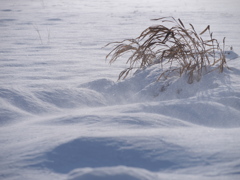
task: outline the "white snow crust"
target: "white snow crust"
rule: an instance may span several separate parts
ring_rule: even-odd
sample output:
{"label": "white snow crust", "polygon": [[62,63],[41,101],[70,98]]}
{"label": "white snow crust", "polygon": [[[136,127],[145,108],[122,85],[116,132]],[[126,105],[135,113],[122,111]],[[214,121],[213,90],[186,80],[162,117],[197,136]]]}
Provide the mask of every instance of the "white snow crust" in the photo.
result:
{"label": "white snow crust", "polygon": [[[175,1],[149,0],[107,0],[101,1],[33,0],[13,1],[0,1],[0,156],[0,179],[7,180],[117,180],[177,180],[181,179],[198,180],[240,180],[240,59],[238,55],[240,51],[239,23],[239,2],[235,0],[181,0]],[[156,81],[161,71],[160,65],[156,64],[131,74],[126,80],[116,81],[120,72],[127,67],[125,56],[111,66],[104,60],[110,49],[104,47],[107,43],[136,37],[148,26],[158,23],[149,20],[167,16],[173,16],[187,23],[192,23],[199,32],[209,24],[217,39],[226,37],[226,54],[228,67],[222,74],[215,71],[204,75],[200,81],[188,85],[186,74],[181,77],[175,76]]]}

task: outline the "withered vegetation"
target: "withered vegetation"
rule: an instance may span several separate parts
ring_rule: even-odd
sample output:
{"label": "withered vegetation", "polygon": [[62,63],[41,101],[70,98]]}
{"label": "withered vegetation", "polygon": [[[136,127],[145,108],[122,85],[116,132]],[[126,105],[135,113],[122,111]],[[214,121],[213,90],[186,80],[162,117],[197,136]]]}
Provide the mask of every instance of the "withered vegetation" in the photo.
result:
{"label": "withered vegetation", "polygon": [[[223,40],[223,48],[221,48],[218,40],[213,38],[213,34],[210,30],[209,24],[199,35],[192,24],[187,28],[180,19],[176,19],[172,17],[165,17],[157,19],[152,19],[155,21],[161,21],[161,24],[149,27],[142,32],[139,37],[132,39],[126,39],[120,42],[112,42],[106,45],[107,46],[112,45],[113,47],[109,54],[105,57],[112,63],[116,61],[120,57],[126,54],[130,54],[127,60],[129,67],[122,71],[119,75],[119,79],[123,79],[127,77],[130,71],[138,69],[142,69],[153,64],[159,63],[159,67],[163,69],[162,73],[159,76],[158,80],[169,77],[172,73],[176,74],[176,71],[181,77],[185,72],[188,76],[188,83],[191,83],[195,80],[200,80],[203,74],[215,70],[219,70],[219,72],[223,72],[224,67],[226,67],[226,61],[224,53],[225,37]],[[174,25],[170,28],[163,25],[164,23],[169,24],[169,23]],[[202,37],[202,36],[208,32],[207,39]]]}

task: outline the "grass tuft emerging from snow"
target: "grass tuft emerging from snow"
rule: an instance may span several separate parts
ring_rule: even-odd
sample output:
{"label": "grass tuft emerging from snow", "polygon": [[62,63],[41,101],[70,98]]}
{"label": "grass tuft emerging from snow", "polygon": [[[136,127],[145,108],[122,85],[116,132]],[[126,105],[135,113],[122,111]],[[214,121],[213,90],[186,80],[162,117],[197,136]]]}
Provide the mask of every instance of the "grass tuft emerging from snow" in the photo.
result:
{"label": "grass tuft emerging from snow", "polygon": [[[223,40],[223,49],[221,49],[218,40],[213,38],[213,33],[210,32],[210,28],[209,24],[199,35],[195,30],[194,26],[191,23],[188,29],[179,18],[177,21],[174,17],[165,17],[152,20],[161,20],[162,23],[170,23],[174,25],[170,28],[161,24],[149,27],[142,32],[139,37],[132,39],[126,39],[120,42],[113,42],[106,45],[106,46],[114,44],[115,45],[106,58],[110,58],[110,63],[115,62],[120,57],[126,54],[131,54],[127,61],[131,65],[119,74],[119,79],[125,79],[131,70],[136,69],[142,69],[150,65],[158,63],[164,71],[160,73],[159,77],[156,79],[167,78],[177,72],[180,76],[184,74],[188,74],[188,83],[191,84],[195,80],[199,81],[204,73],[219,69],[219,72],[223,72],[223,69],[226,65],[226,60],[224,51],[225,41],[225,37]],[[205,40],[203,39],[202,35],[209,31],[209,38]],[[214,67],[215,68],[207,69],[210,67]]]}

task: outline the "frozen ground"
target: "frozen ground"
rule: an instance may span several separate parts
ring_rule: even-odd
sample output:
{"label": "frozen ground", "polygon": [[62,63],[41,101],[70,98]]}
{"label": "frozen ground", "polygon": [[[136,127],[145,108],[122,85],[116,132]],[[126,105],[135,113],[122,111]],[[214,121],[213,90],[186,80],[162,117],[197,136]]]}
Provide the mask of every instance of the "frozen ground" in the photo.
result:
{"label": "frozen ground", "polygon": [[105,61],[105,56],[111,49],[102,47],[110,42],[138,36],[141,31],[154,23],[149,19],[167,16],[173,16],[187,23],[192,23],[199,32],[209,24],[216,38],[221,39],[227,36],[227,45],[232,46],[238,55],[240,51],[239,34],[240,25],[239,0],[180,0],[176,1],[146,0],[107,0],[101,1],[33,0],[14,1],[16,0],[0,1],[0,150],[0,179],[15,180],[69,179],[74,180],[155,180],[162,179],[166,180],[191,179],[236,180],[240,178],[240,60],[231,50],[227,56],[229,69],[220,74],[216,72],[204,76],[200,81],[190,85],[186,83],[186,77],[178,78],[174,77],[156,84],[155,80],[160,70],[156,65],[142,71],[121,82],[116,82],[119,72],[125,68],[124,59],[110,66]]}

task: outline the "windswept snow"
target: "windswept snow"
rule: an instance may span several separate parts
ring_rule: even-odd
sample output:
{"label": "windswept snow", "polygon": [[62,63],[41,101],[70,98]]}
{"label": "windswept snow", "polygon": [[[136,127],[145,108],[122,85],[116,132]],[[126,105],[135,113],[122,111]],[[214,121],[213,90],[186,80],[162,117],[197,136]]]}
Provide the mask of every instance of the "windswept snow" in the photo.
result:
{"label": "windswept snow", "polygon": [[[237,0],[226,1],[222,0],[202,1],[193,0],[165,1],[151,0],[125,1],[68,1],[64,0],[34,1],[26,0],[18,2],[12,0],[0,2],[0,111],[0,180],[40,180],[44,179],[77,180],[176,180],[180,179],[215,180],[238,180],[240,175],[240,59],[238,55],[240,51],[239,25],[239,4]],[[204,75],[199,82],[188,84],[186,75],[169,77],[160,81],[155,81],[162,71],[158,64],[153,65],[131,74],[128,78],[122,81],[116,81],[119,73],[127,66],[125,57],[110,66],[104,59],[110,48],[101,48],[110,42],[137,37],[141,31],[155,23],[149,19],[172,15],[187,23],[192,23],[199,32],[210,24],[215,37],[221,39],[226,36],[226,55],[229,68],[220,74],[216,71]]]}

